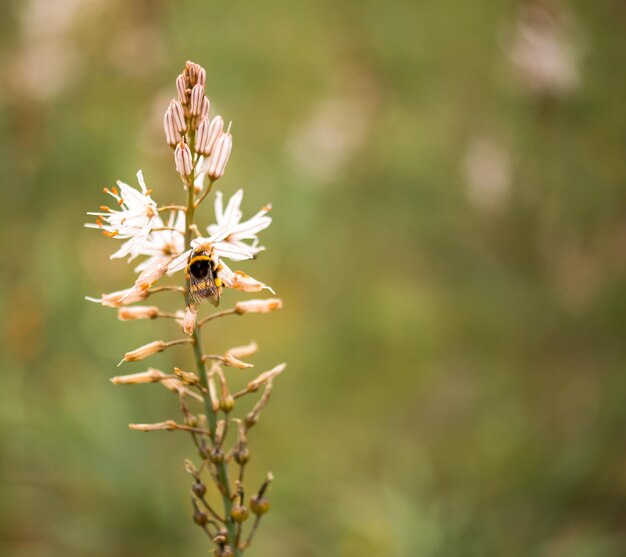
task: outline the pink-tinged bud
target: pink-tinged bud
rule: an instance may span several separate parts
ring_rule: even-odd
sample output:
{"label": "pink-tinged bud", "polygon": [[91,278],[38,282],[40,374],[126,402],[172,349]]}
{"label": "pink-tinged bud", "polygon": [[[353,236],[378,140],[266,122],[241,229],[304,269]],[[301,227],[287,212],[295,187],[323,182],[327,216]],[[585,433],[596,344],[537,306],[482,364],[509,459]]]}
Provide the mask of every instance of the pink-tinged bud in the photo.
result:
{"label": "pink-tinged bud", "polygon": [[206,71],[203,67],[199,66],[198,65],[198,69],[196,79],[196,83],[197,85],[201,85],[204,90],[206,83]]}
{"label": "pink-tinged bud", "polygon": [[144,359],[147,357],[164,350],[168,347],[167,343],[163,341],[154,341],[140,347],[136,349],[126,353],[122,361],[130,362],[137,361]]}
{"label": "pink-tinged bud", "polygon": [[187,76],[189,82],[192,86],[196,84],[197,75],[200,68],[199,64],[187,60],[185,72]]}
{"label": "pink-tinged bud", "polygon": [[208,164],[207,175],[211,180],[216,180],[222,177],[224,173],[232,147],[232,135],[228,133],[222,133],[218,138],[213,149]]}
{"label": "pink-tinged bud", "polygon": [[200,119],[207,118],[208,118],[210,109],[210,103],[209,99],[205,96],[203,98],[202,105],[199,117]]}
{"label": "pink-tinged bud", "polygon": [[171,108],[168,108],[165,113],[164,118],[164,127],[166,138],[166,142],[172,147],[182,140],[182,137],[177,128]]}
{"label": "pink-tinged bud", "polygon": [[132,306],[130,307],[123,307],[118,309],[118,319],[124,321],[143,319],[154,319],[158,317],[159,311],[158,307],[154,306]]}
{"label": "pink-tinged bud", "polygon": [[186,79],[184,74],[180,74],[176,80],[176,86],[178,94],[178,98],[182,106],[188,105],[189,101],[189,91],[187,87]]}
{"label": "pink-tinged bud", "polygon": [[190,114],[193,116],[197,116],[201,114],[204,95],[204,88],[199,85],[195,85],[191,91],[190,108]]}
{"label": "pink-tinged bud", "polygon": [[197,309],[193,306],[189,306],[191,307],[187,307],[183,320],[182,327],[184,332],[189,335],[192,335],[195,329],[196,322],[197,316]]}
{"label": "pink-tinged bud", "polygon": [[196,151],[205,156],[209,156],[218,138],[223,130],[224,123],[222,117],[218,115],[209,124],[208,119],[201,121],[196,134]]}
{"label": "pink-tinged bud", "polygon": [[179,142],[176,147],[174,156],[175,160],[176,169],[181,176],[189,176],[191,173],[193,168],[192,157],[191,152],[188,145],[183,142]]}
{"label": "pink-tinged bud", "polygon": [[170,103],[169,110],[171,110],[173,118],[173,121],[177,131],[181,134],[187,132],[187,124],[185,118],[184,110],[182,106],[178,100],[173,99]]}
{"label": "pink-tinged bud", "polygon": [[196,131],[195,144],[195,151],[206,156],[207,153],[208,142],[209,136],[209,127],[210,125],[207,118],[201,118]]}
{"label": "pink-tinged bud", "polygon": [[138,290],[135,288],[130,288],[128,289],[114,292],[106,294],[102,294],[101,298],[86,297],[87,300],[102,304],[103,306],[116,308],[144,300],[149,296],[149,290]]}
{"label": "pink-tinged bud", "polygon": [[235,306],[235,313],[242,315],[246,313],[268,313],[282,308],[282,300],[274,298],[276,299],[254,300],[250,300],[237,302]]}

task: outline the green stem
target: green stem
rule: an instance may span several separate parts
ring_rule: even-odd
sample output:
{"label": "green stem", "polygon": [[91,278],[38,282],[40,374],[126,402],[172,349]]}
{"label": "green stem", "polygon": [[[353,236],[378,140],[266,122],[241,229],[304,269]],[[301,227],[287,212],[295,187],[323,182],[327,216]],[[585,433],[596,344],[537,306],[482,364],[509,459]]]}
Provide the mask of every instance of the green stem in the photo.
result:
{"label": "green stem", "polygon": [[[209,435],[212,446],[216,446],[215,438],[217,427],[217,414],[213,409],[213,401],[209,390],[205,363],[203,359],[203,348],[200,328],[195,328],[193,335],[193,348],[197,369],[201,384],[207,394],[204,398],[204,407],[208,422]],[[236,543],[237,533],[236,526],[230,515],[232,505],[231,492],[226,462],[222,462],[215,465],[221,490],[229,542],[234,552],[234,557],[241,557],[241,551]],[[194,195],[194,174],[188,178],[187,188],[188,194],[186,216],[185,243],[185,250],[191,249],[191,227],[194,223],[195,210]],[[189,293],[187,292],[186,301],[189,305]]]}

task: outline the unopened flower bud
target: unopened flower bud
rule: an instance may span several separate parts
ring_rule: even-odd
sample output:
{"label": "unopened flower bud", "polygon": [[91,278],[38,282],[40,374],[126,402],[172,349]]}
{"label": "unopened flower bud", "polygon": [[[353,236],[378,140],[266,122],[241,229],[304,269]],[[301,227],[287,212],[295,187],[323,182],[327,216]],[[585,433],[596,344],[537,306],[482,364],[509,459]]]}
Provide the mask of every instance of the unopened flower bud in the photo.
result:
{"label": "unopened flower bud", "polygon": [[[208,118],[205,120],[201,120],[197,130],[195,147],[197,152],[206,156],[210,155],[213,148],[218,138],[223,130],[224,123],[222,117],[218,115],[213,118],[209,123]],[[205,163],[208,164],[208,159]]]}
{"label": "unopened flower bud", "polygon": [[192,335],[195,329],[196,322],[197,316],[197,309],[193,306],[187,307],[183,318],[183,322],[182,327],[184,332],[189,335]]}
{"label": "unopened flower bud", "polygon": [[174,156],[175,160],[176,169],[181,176],[188,176],[191,174],[193,167],[191,152],[187,143],[179,142],[176,147]]}
{"label": "unopened flower bud", "polygon": [[204,88],[206,84],[206,71],[203,67],[199,66],[198,67],[196,78],[196,84],[200,85]]}
{"label": "unopened flower bud", "polygon": [[202,105],[199,116],[200,119],[204,118],[208,118],[209,113],[210,109],[210,103],[209,99],[205,96],[203,98]]}
{"label": "unopened flower bud", "polygon": [[204,483],[199,480],[196,480],[192,485],[192,493],[198,497],[202,497],[205,495],[206,491],[206,487]]}
{"label": "unopened flower bud", "polygon": [[154,306],[133,306],[131,307],[123,307],[118,309],[118,319],[124,321],[142,319],[154,319],[158,317],[159,311],[158,307]]}
{"label": "unopened flower bud", "polygon": [[182,137],[180,133],[177,128],[173,114],[171,108],[168,108],[165,113],[164,118],[164,127],[166,138],[167,144],[173,147],[179,142],[181,141]]}
{"label": "unopened flower bud", "polygon": [[199,85],[195,85],[191,91],[190,106],[190,116],[197,116],[201,114],[204,96],[204,87]]}
{"label": "unopened flower bud", "polygon": [[227,132],[221,134],[217,139],[211,153],[208,164],[207,172],[207,176],[213,180],[217,180],[223,176],[229,157],[232,147],[232,135]]}
{"label": "unopened flower bud", "polygon": [[167,348],[167,344],[163,341],[159,340],[160,341],[154,341],[144,345],[136,349],[126,353],[122,361],[126,361],[128,362],[141,360],[151,355],[162,351]]}
{"label": "unopened flower bud", "polygon": [[186,64],[185,73],[187,77],[188,83],[192,86],[196,84],[197,82],[198,75],[202,67],[198,64],[191,61],[187,61]]}
{"label": "unopened flower bud", "polygon": [[[207,118],[201,118],[197,127],[195,141],[195,149],[198,153],[203,154],[207,154],[208,141],[209,137],[209,129],[210,125]],[[203,177],[202,173],[199,175]]]}
{"label": "unopened flower bud", "polygon": [[247,313],[268,313],[282,308],[282,300],[275,298],[274,299],[256,300],[249,300],[237,302],[235,305],[235,312],[240,315]]}
{"label": "unopened flower bud", "polygon": [[180,74],[176,80],[176,86],[178,94],[179,102],[180,100],[181,105],[186,106],[189,102],[189,92],[187,88],[186,79],[184,74]]}
{"label": "unopened flower bud", "polygon": [[245,521],[249,516],[249,511],[247,507],[243,505],[234,505],[231,510],[230,515],[235,522],[241,523]]}
{"label": "unopened flower bud", "polygon": [[170,110],[172,115],[172,119],[176,130],[181,134],[187,132],[187,125],[185,117],[184,110],[181,104],[178,100],[174,99],[170,103],[168,110]]}

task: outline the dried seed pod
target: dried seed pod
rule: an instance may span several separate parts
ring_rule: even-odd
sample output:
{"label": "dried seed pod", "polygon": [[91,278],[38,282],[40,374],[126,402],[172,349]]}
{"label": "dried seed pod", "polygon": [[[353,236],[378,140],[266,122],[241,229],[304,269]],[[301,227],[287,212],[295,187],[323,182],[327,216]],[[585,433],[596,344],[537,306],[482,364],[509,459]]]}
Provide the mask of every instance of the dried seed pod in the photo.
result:
{"label": "dried seed pod", "polygon": [[233,456],[235,460],[239,465],[243,465],[248,462],[250,457],[250,453],[247,447],[238,447],[235,451]]}
{"label": "dried seed pod", "polygon": [[258,516],[262,515],[266,513],[270,510],[270,503],[268,499],[264,497],[259,497],[258,494],[253,496],[250,500],[250,507],[253,513]]}
{"label": "dried seed pod", "polygon": [[200,480],[196,480],[192,485],[192,493],[198,497],[200,497],[200,498],[204,496],[206,492],[206,485],[202,482]]}
{"label": "dried seed pod", "polygon": [[214,552],[214,556],[217,557],[231,557],[233,556],[233,552],[229,545],[222,545],[221,546],[217,548]]}
{"label": "dried seed pod", "polygon": [[222,450],[218,448],[214,448],[211,452],[210,454],[210,458],[211,462],[215,464],[219,464],[223,462],[224,460],[224,454]]}
{"label": "dried seed pod", "polygon": [[209,519],[206,513],[198,509],[195,509],[193,515],[193,519],[195,523],[201,526],[203,526],[207,524],[209,520]]}
{"label": "dried seed pod", "polygon": [[220,398],[220,408],[223,412],[228,413],[234,409],[235,405],[235,401],[231,394],[227,394],[227,396]]}
{"label": "dried seed pod", "polygon": [[249,516],[249,511],[247,507],[243,505],[234,505],[231,510],[230,517],[236,522],[243,523]]}

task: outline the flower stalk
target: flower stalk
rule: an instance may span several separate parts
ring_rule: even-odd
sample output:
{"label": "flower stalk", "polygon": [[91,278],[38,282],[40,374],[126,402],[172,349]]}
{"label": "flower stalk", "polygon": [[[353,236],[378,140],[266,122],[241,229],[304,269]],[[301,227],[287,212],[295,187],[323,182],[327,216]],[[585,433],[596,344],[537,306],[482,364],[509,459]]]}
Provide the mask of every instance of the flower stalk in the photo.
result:
{"label": "flower stalk", "polygon": [[[182,182],[186,198],[183,205],[175,203],[159,205],[153,200],[140,171],[138,175],[140,191],[118,181],[119,189],[105,190],[118,201],[120,211],[101,206],[95,223],[86,226],[99,229],[108,237],[124,241],[112,257],[144,258],[134,269],[139,275],[130,288],[89,300],[117,309],[119,320],[126,322],[144,322],[163,317],[179,325],[186,336],[172,340],[156,340],[128,352],[120,363],[140,361],[174,346],[189,345],[192,349],[196,372],[174,368],[173,374],[154,369],[112,377],[111,382],[116,385],[160,384],[178,396],[183,422],[172,419],[154,423],[129,424],[130,430],[143,432],[182,431],[189,434],[202,463],[197,467],[187,459],[184,467],[194,480],[191,487],[192,519],[214,542],[214,555],[240,557],[250,545],[259,525],[260,516],[270,508],[265,493],[272,474],[252,501],[253,525],[247,523],[250,512],[244,502],[245,469],[250,459],[247,434],[268,402],[273,380],[286,366],[281,364],[249,381],[247,388],[234,394],[229,389],[227,368],[246,370],[255,366],[242,360],[253,355],[259,347],[254,343],[225,350],[223,354],[205,355],[202,333],[204,325],[227,315],[266,314],[282,308],[282,301],[278,298],[238,301],[231,307],[200,317],[203,301],[209,301],[217,307],[226,288],[254,293],[270,287],[241,271],[231,270],[225,259],[237,262],[254,259],[263,249],[257,235],[271,223],[268,204],[247,221],[242,221],[242,190],[237,191],[224,207],[221,191],[215,194],[215,223],[208,226],[205,237],[197,218],[216,181],[224,175],[232,145],[230,129],[223,131],[223,119],[219,115],[209,118],[210,103],[205,94],[206,71],[196,63],[188,62],[176,81],[177,98],[171,101],[164,114],[165,143],[170,147],[175,170]],[[161,311],[157,305],[132,305],[160,292],[182,293],[183,307],[173,313]],[[256,393],[262,385],[265,389],[243,420],[233,417],[239,398]],[[182,286],[156,284],[165,276],[170,276],[183,270]],[[212,488],[219,494],[221,509],[211,508],[206,495]],[[229,429],[231,421],[238,425]],[[203,474],[211,480],[206,483]]]}

